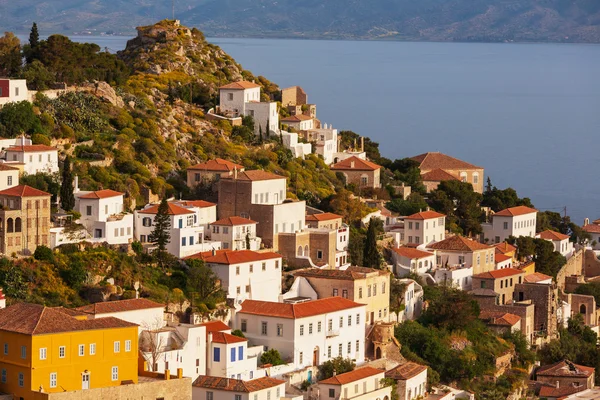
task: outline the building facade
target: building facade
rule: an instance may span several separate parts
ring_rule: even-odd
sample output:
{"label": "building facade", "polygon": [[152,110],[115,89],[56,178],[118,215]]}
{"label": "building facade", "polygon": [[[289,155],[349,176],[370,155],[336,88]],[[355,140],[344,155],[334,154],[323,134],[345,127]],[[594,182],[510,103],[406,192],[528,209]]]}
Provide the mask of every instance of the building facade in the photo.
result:
{"label": "building facade", "polygon": [[38,173],[47,173],[51,174],[59,171],[58,158],[58,150],[53,147],[39,144],[37,145],[24,145],[12,146],[5,149],[5,159],[8,164],[13,163],[18,163],[23,164],[23,172],[30,175]]}
{"label": "building facade", "polygon": [[525,236],[534,238],[536,234],[536,224],[537,210],[529,207],[521,206],[509,208],[500,211],[492,215],[492,219],[491,223],[482,224],[484,241],[495,244],[503,242],[511,236],[516,237]]}
{"label": "building facade", "polygon": [[331,170],[335,172],[341,172],[344,176],[347,184],[353,184],[360,188],[366,187],[375,188],[381,187],[380,174],[381,166],[366,160],[361,159],[355,156],[352,156],[331,166]]}

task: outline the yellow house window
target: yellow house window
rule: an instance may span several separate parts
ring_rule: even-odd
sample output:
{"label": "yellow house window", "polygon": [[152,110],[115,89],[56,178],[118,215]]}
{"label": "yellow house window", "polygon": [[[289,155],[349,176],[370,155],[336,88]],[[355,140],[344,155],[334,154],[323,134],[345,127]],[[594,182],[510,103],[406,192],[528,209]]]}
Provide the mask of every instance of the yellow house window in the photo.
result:
{"label": "yellow house window", "polygon": [[93,343],[89,345],[89,354],[91,355],[95,355],[96,349],[96,345],[97,344]]}
{"label": "yellow house window", "polygon": [[131,340],[126,340],[125,343],[125,350],[126,352],[130,352],[131,350]]}
{"label": "yellow house window", "polygon": [[113,367],[112,368],[112,381],[117,381],[118,379],[118,368],[119,367],[115,366]]}
{"label": "yellow house window", "polygon": [[115,341],[114,344],[114,353],[119,353],[120,351],[120,341]]}
{"label": "yellow house window", "polygon": [[46,360],[47,356],[47,348],[40,348],[40,357],[39,355],[40,360]]}
{"label": "yellow house window", "polygon": [[51,373],[50,374],[50,388],[56,388],[57,386],[57,373],[55,372]]}
{"label": "yellow house window", "polygon": [[82,344],[78,346],[78,352],[79,356],[84,356],[85,354],[85,345]]}
{"label": "yellow house window", "polygon": [[59,349],[59,358],[65,358],[65,346],[60,346]]}

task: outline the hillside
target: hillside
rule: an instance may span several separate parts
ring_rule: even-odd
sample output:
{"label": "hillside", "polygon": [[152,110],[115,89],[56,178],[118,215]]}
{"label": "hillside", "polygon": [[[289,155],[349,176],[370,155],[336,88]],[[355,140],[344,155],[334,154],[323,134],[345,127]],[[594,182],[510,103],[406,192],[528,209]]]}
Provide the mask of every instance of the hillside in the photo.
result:
{"label": "hillside", "polygon": [[[443,41],[535,41],[600,43],[600,2],[593,0],[426,0],[419,1],[407,0],[278,0],[205,0],[195,1],[176,1],[176,16],[184,24],[197,27],[210,36],[349,38]],[[43,32],[48,32],[132,33],[135,26],[171,16],[171,2],[156,3],[139,0],[100,0],[92,2],[85,0],[22,0],[18,2],[4,0],[0,2],[0,12],[4,17],[1,26],[4,30],[26,32],[33,21],[38,21]]]}

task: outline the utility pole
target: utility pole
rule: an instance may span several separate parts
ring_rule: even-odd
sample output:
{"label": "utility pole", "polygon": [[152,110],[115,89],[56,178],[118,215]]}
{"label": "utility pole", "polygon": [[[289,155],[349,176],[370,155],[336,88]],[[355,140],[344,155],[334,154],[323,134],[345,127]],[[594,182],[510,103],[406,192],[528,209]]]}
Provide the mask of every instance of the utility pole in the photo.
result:
{"label": "utility pole", "polygon": [[172,20],[175,21],[175,0],[172,0]]}

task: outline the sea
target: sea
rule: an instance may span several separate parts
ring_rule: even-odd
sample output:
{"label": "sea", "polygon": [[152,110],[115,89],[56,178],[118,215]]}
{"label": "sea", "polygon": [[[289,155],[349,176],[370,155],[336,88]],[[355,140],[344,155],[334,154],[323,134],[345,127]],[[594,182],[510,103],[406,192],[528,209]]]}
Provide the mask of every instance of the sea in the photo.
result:
{"label": "sea", "polygon": [[[219,45],[247,69],[284,87],[299,85],[307,92],[310,103],[317,104],[317,116],[321,121],[341,130],[352,130],[379,143],[382,155],[391,159],[408,157],[431,151],[438,151],[485,168],[485,173],[498,188],[513,187],[521,197],[529,197],[538,210],[565,211],[579,225],[585,218],[600,219],[600,45],[579,44],[449,43],[379,41],[345,41],[278,39],[240,39],[208,38],[210,42]],[[72,40],[94,42],[112,52],[123,49],[129,38],[112,36],[75,36]]]}

